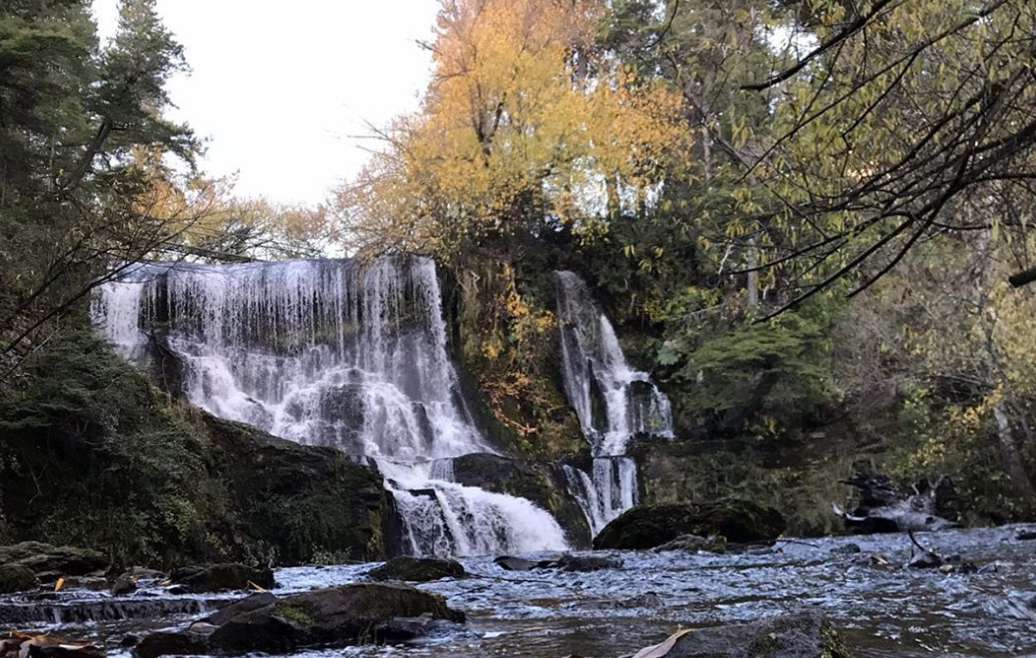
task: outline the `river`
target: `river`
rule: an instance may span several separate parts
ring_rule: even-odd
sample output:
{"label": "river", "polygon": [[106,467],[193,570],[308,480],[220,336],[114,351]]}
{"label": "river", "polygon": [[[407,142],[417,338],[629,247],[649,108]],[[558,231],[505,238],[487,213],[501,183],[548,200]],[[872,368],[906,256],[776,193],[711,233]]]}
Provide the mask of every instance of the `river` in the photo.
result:
{"label": "river", "polygon": [[[678,628],[734,623],[803,610],[818,611],[829,618],[860,658],[943,656],[988,658],[1036,654],[1036,541],[1017,541],[1018,526],[918,534],[919,541],[943,555],[959,555],[977,566],[975,573],[951,573],[906,567],[912,547],[906,534],[779,541],[774,547],[727,555],[636,552],[609,552],[623,561],[623,568],[580,573],[545,570],[508,573],[487,557],[461,560],[472,577],[424,584],[418,587],[446,596],[450,606],[468,613],[466,626],[449,625],[432,636],[403,646],[358,648],[299,654],[299,658],[342,656],[413,656],[558,658],[573,655],[613,658],[658,642]],[[359,581],[377,564],[288,568],[277,571],[278,593],[290,593]],[[100,637],[114,647],[125,633],[185,625],[198,614],[157,619],[48,626],[67,635]],[[68,592],[46,605],[81,605],[87,600],[107,599],[107,593]],[[168,597],[156,591],[141,590],[130,599]],[[861,548],[859,553],[844,552],[851,543]],[[207,599],[203,605],[211,610],[219,600]]]}

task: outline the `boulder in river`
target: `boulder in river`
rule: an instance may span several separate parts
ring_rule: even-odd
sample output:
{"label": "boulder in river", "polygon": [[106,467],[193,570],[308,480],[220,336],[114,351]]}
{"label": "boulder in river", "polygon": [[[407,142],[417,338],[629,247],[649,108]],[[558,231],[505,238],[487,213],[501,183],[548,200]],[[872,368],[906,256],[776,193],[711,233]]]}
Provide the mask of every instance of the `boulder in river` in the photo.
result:
{"label": "boulder in river", "polygon": [[739,543],[774,542],[785,529],[785,521],[777,510],[739,499],[728,499],[710,503],[696,504],[670,504],[635,507],[627,511],[607,525],[594,540],[594,549],[652,549],[687,534],[702,535],[722,535],[728,542]]}
{"label": "boulder in river", "polygon": [[26,566],[17,563],[0,565],[0,594],[6,594],[34,590],[39,587],[39,581],[34,572]]}
{"label": "boulder in river", "polygon": [[383,565],[370,571],[367,575],[374,580],[394,580],[414,582],[425,582],[447,578],[462,578],[466,576],[466,571],[460,563],[454,560],[434,558],[422,558],[406,556],[400,556],[390,560]]}
{"label": "boulder in river", "polygon": [[618,569],[623,567],[623,561],[618,558],[594,555],[588,556],[566,554],[556,559],[542,561],[536,564],[535,569],[555,569],[573,572],[588,572],[611,569]]}
{"label": "boulder in river", "polygon": [[155,658],[164,655],[203,654],[287,653],[306,647],[332,647],[375,642],[403,641],[411,639],[429,625],[412,620],[425,619],[464,622],[463,614],[448,608],[443,597],[400,584],[390,583],[360,583],[279,598],[267,593],[254,595],[230,605],[184,631],[176,633],[157,633],[144,638],[133,651],[138,658]]}
{"label": "boulder in river", "polygon": [[566,554],[554,559],[535,561],[509,556],[501,556],[494,559],[495,563],[505,570],[510,571],[524,571],[554,569],[575,572],[588,572],[609,569],[618,569],[623,567],[623,561],[617,558],[593,555],[585,556]]}
{"label": "boulder in river", "polygon": [[17,544],[0,547],[0,564],[10,565],[17,564],[30,570],[39,578],[45,582],[52,582],[63,576],[83,576],[101,572],[107,568],[108,560],[102,553],[93,550],[68,546],[55,546],[41,542],[28,541]]}
{"label": "boulder in river", "polygon": [[115,580],[110,589],[112,596],[122,596],[131,594],[137,590],[137,581],[131,576],[124,574]]}
{"label": "boulder in river", "polygon": [[251,589],[255,587],[270,589],[275,587],[274,574],[269,568],[255,568],[239,563],[225,563],[206,566],[185,567],[174,571],[172,575],[173,582],[190,592],[197,593]]}
{"label": "boulder in river", "polygon": [[845,647],[837,633],[825,619],[812,614],[796,614],[757,621],[749,623],[681,631],[659,644],[642,650],[635,655],[640,658],[774,658],[852,658],[852,654]]}
{"label": "boulder in river", "polygon": [[510,556],[499,556],[494,559],[494,563],[506,571],[528,571],[533,569],[538,565],[538,561],[528,560],[523,558]]}

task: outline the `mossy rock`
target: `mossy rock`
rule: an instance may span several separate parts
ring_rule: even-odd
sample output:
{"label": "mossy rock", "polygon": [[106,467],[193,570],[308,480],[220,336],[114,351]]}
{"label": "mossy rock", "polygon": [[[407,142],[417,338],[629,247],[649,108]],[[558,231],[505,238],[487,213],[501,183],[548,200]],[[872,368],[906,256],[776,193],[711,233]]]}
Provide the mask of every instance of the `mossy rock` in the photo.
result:
{"label": "mossy rock", "polygon": [[344,454],[332,448],[306,446],[276,437],[250,426],[205,415],[202,419],[212,438],[214,461],[227,482],[231,499],[248,533],[273,548],[278,564],[297,564],[313,562],[326,555],[325,561],[377,560],[384,557],[383,526],[387,515],[387,495],[379,475],[367,467],[350,462]]}
{"label": "mossy rock", "polygon": [[676,504],[634,507],[607,525],[594,540],[594,549],[651,549],[688,534],[707,536],[720,535],[734,543],[773,542],[785,529],[784,519],[778,511],[745,500],[730,499],[706,504]]}
{"label": "mossy rock", "polygon": [[275,600],[268,605],[257,607],[253,604],[236,610],[223,610],[211,619],[221,622],[208,639],[208,650],[219,654],[264,653],[288,653],[303,647],[340,646],[412,639],[395,635],[392,623],[394,619],[427,616],[437,619],[462,623],[464,616],[448,607],[443,597],[400,584],[364,583],[310,592]]}
{"label": "mossy rock", "polygon": [[462,578],[467,575],[463,566],[458,562],[453,560],[433,558],[422,558],[406,556],[400,556],[388,561],[383,565],[370,571],[367,575],[374,580],[395,580],[413,582],[425,582],[448,578]]}

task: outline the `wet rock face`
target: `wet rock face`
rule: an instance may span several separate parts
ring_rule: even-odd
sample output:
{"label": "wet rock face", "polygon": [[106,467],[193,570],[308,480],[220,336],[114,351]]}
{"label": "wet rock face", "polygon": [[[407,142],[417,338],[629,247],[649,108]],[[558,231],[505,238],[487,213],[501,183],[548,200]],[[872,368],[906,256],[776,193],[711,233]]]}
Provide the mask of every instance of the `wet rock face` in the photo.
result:
{"label": "wet rock face", "polygon": [[282,566],[312,561],[316,550],[335,553],[348,560],[384,560],[383,524],[390,516],[381,478],[369,468],[351,463],[336,449],[302,445],[278,438],[250,426],[203,415],[202,419],[213,440],[215,461],[222,479],[227,482],[233,503],[248,534],[275,548],[277,561]]}
{"label": "wet rock face", "polygon": [[188,592],[199,593],[249,589],[255,586],[271,590],[275,585],[273,572],[267,568],[254,568],[238,563],[227,563],[207,566],[187,567],[176,570],[172,575],[173,582],[181,586]]}
{"label": "wet rock face", "polygon": [[730,499],[706,504],[676,504],[635,507],[609,523],[594,540],[594,549],[651,549],[675,540],[682,535],[721,536],[734,543],[773,542],[785,529],[784,519],[778,511],[744,500]]}
{"label": "wet rock face", "polygon": [[852,654],[845,648],[834,629],[821,617],[809,614],[803,614],[775,618],[756,622],[696,630],[672,636],[667,642],[671,643],[666,653],[662,648],[665,642],[660,645],[660,653],[650,655],[663,655],[667,658],[852,658]]}
{"label": "wet rock face", "polygon": [[463,614],[447,608],[444,598],[405,585],[364,583],[279,598],[267,593],[254,595],[231,605],[182,632],[154,634],[143,639],[133,651],[138,658],[155,658],[162,655],[201,654],[287,653],[305,647],[330,647],[377,642],[410,640],[429,625],[415,622],[413,618],[463,622]]}
{"label": "wet rock face", "polygon": [[382,581],[387,580],[394,580],[414,582],[425,582],[437,580],[444,578],[462,578],[466,576],[466,572],[463,566],[454,560],[431,558],[420,558],[403,556],[392,559],[385,564],[370,571],[367,575],[374,580]]}

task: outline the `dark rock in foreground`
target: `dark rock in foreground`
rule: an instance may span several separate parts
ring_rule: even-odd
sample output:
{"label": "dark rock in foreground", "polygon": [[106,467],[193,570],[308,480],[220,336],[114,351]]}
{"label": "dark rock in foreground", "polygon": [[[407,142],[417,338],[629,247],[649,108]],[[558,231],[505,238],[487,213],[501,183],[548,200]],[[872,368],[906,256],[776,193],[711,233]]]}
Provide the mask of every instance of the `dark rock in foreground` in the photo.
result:
{"label": "dark rock in foreground", "polygon": [[663,655],[667,658],[852,658],[852,654],[845,648],[835,630],[821,617],[810,614],[800,614],[781,617],[749,623],[687,631],[675,634],[658,646],[659,651],[655,655]]}
{"label": "dark rock in foreground", "polygon": [[374,580],[396,580],[414,582],[424,582],[448,578],[462,578],[466,576],[465,568],[459,563],[453,560],[433,558],[421,558],[405,556],[401,556],[388,561],[383,565],[370,571],[367,575]]}
{"label": "dark rock in foreground", "polygon": [[173,582],[183,587],[189,592],[198,593],[251,589],[255,586],[265,589],[272,589],[275,585],[273,572],[268,568],[254,568],[238,563],[225,563],[205,566],[186,567],[175,571],[172,575]]}
{"label": "dark rock in foreground", "polygon": [[206,654],[287,653],[306,647],[329,647],[409,640],[429,627],[432,619],[463,623],[464,615],[448,608],[443,597],[400,584],[361,583],[280,598],[267,593],[253,595],[231,605],[184,631],[155,633],[143,639],[133,650],[137,658],[153,658],[164,655]]}
{"label": "dark rock in foreground", "polygon": [[103,648],[88,642],[78,642],[54,635],[45,634],[39,635],[12,632],[7,637],[0,641],[0,656],[16,658],[27,656],[34,658],[104,658],[105,654]]}
{"label": "dark rock in foreground", "polygon": [[670,504],[632,508],[607,525],[594,540],[594,549],[651,549],[688,534],[705,536],[720,535],[734,543],[772,542],[776,540],[785,528],[784,519],[778,511],[744,500],[730,499],[707,504]]}

